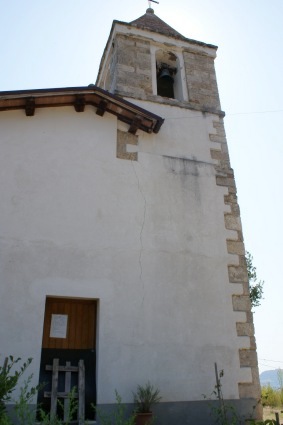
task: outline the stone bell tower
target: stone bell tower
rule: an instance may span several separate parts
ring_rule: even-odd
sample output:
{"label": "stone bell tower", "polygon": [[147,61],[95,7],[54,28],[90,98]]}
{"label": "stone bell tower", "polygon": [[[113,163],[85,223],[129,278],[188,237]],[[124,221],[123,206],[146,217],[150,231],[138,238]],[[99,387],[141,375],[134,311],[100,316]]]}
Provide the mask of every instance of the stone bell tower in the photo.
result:
{"label": "stone bell tower", "polygon": [[146,14],[128,24],[114,20],[108,41],[102,59],[96,84],[102,88],[118,95],[131,98],[171,104],[203,111],[220,111],[220,106],[214,66],[217,47],[212,45],[193,40],[187,39],[155,15],[152,8],[148,8]]}
{"label": "stone bell tower", "polygon": [[[153,9],[148,8],[143,16],[129,23],[114,21],[102,58],[96,84],[101,87],[165,118],[165,122],[159,133],[148,139],[148,135],[127,133],[127,129],[118,127],[117,146],[117,158],[137,161],[134,177],[139,179],[138,189],[144,203],[144,221],[141,229],[142,241],[142,254],[145,255],[147,239],[149,258],[155,261],[156,276],[151,284],[147,282],[151,290],[160,283],[161,287],[158,297],[164,297],[163,307],[170,309],[169,299],[175,300],[171,320],[164,319],[155,340],[163,335],[167,342],[175,341],[170,360],[166,359],[166,348],[157,355],[158,372],[154,365],[152,372],[159,387],[168,389],[164,396],[164,410],[168,405],[166,423],[188,423],[183,420],[168,420],[169,414],[172,409],[182,418],[187,408],[201,424],[208,407],[197,411],[204,402],[202,394],[209,395],[214,386],[214,362],[224,371],[223,394],[236,408],[242,417],[249,417],[260,396],[260,390],[254,330],[251,309],[243,237],[234,176],[230,163],[223,121],[224,113],[221,109],[214,65],[217,46],[186,38],[155,15]],[[141,276],[150,276],[150,270],[143,264]],[[182,373],[189,375],[187,381],[182,379]],[[175,273],[170,282],[169,276],[173,268]],[[169,251],[172,256],[170,262],[166,256]],[[148,239],[144,236],[147,228],[149,232]],[[174,315],[178,315],[179,321],[174,322]],[[124,152],[118,152],[122,143]],[[162,275],[167,266],[167,276]],[[162,327],[166,321],[167,329]],[[167,283],[162,286],[163,278]]]}

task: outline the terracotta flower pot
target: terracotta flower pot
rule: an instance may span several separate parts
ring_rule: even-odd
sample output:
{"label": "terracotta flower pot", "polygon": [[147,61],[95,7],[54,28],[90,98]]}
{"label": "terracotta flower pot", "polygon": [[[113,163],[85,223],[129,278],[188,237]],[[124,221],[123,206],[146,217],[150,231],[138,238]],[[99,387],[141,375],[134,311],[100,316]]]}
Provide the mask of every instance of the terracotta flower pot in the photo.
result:
{"label": "terracotta flower pot", "polygon": [[152,412],[147,412],[149,413],[137,413],[136,418],[136,425],[149,425],[151,424],[153,415]]}

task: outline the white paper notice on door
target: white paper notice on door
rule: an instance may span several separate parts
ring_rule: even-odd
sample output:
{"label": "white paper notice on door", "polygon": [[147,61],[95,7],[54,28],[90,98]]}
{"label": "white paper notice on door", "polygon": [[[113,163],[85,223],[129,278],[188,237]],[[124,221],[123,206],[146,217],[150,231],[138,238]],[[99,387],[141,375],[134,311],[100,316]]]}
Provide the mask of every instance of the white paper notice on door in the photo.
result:
{"label": "white paper notice on door", "polygon": [[67,336],[67,329],[68,315],[52,314],[51,320],[50,335],[51,338],[66,338]]}

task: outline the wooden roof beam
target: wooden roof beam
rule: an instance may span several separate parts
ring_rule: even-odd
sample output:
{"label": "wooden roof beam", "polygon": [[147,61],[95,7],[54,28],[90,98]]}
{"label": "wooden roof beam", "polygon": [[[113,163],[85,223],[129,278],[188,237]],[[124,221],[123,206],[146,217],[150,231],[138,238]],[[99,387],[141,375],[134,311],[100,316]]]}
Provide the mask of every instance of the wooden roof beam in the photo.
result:
{"label": "wooden roof beam", "polygon": [[108,103],[107,101],[103,100],[101,100],[98,105],[97,107],[96,114],[100,116],[103,116],[106,110]]}
{"label": "wooden roof beam", "polygon": [[131,123],[131,124],[129,128],[128,132],[132,134],[136,134],[136,131],[139,129],[142,122],[142,118],[141,117],[137,115],[133,120]]}
{"label": "wooden roof beam", "polygon": [[26,116],[34,116],[35,110],[35,102],[34,98],[30,97],[31,98],[27,98],[25,104],[25,112]]}
{"label": "wooden roof beam", "polygon": [[84,112],[85,106],[85,97],[82,95],[77,95],[74,102],[74,107],[77,113],[78,112]]}

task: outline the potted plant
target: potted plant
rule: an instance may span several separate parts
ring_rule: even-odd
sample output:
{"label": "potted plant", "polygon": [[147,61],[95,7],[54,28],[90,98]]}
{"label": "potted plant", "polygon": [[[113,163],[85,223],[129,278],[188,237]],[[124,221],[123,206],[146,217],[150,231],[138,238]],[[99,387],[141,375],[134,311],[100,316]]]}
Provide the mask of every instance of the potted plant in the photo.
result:
{"label": "potted plant", "polygon": [[139,385],[138,384],[137,391],[133,393],[134,399],[136,406],[136,425],[148,425],[151,423],[153,415],[152,412],[152,406],[157,403],[161,400],[160,391],[157,387],[156,389],[149,381],[143,386]]}

